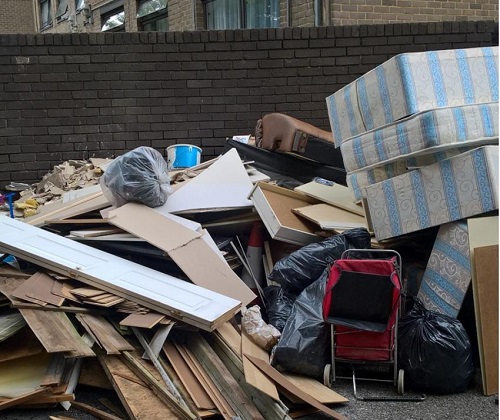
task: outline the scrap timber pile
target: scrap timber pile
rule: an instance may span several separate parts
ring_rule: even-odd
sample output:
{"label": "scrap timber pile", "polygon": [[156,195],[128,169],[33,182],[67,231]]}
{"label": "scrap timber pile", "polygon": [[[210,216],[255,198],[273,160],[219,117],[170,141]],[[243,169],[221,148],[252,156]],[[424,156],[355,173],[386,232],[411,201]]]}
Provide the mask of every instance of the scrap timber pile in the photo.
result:
{"label": "scrap timber pile", "polygon": [[287,418],[292,413],[302,414],[320,410],[337,418],[343,417],[331,408],[331,404],[346,403],[347,399],[311,377],[277,372],[269,363],[269,352],[258,345],[241,327],[241,310],[259,301],[257,287],[249,287],[241,278],[241,270],[248,262],[243,244],[259,217],[248,195],[253,188],[268,177],[242,162],[236,150],[232,149],[217,159],[188,170],[170,172],[174,191],[163,206],[152,208],[140,203],[129,203],[114,209],[105,197],[98,183],[63,192],[62,197],[38,206],[36,214],[25,217],[0,217],[0,248],[5,260],[0,270],[1,314],[0,319],[1,409],[60,404],[90,411],[97,417],[111,415],[74,399],[80,385],[113,388],[122,403],[126,418],[140,418]]}

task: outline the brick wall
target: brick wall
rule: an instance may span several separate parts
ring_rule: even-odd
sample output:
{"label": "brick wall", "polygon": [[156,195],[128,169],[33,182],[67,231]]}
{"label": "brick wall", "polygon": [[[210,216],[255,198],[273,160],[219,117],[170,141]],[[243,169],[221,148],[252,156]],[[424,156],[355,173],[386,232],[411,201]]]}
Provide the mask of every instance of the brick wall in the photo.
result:
{"label": "brick wall", "polygon": [[223,152],[226,137],[253,133],[257,119],[270,112],[285,113],[330,131],[325,100],[327,96],[398,53],[429,50],[498,45],[498,27],[492,21],[308,28],[156,33],[114,33],[11,35],[0,35],[0,187],[9,181],[36,182],[55,165],[65,160],[115,156],[141,145],[151,146],[163,152],[167,146],[177,143],[191,143],[202,147],[204,161]]}
{"label": "brick wall", "polygon": [[456,1],[446,0],[442,1],[436,0],[354,0],[330,0],[331,14],[331,25],[353,25],[362,22],[367,24],[390,23],[430,22],[447,21],[465,21],[498,20],[498,0],[480,0],[472,1],[460,0]]}
{"label": "brick wall", "polygon": [[36,32],[36,28],[34,20],[34,9],[32,0],[1,0],[0,11],[0,33],[10,34],[11,33],[32,33]]}

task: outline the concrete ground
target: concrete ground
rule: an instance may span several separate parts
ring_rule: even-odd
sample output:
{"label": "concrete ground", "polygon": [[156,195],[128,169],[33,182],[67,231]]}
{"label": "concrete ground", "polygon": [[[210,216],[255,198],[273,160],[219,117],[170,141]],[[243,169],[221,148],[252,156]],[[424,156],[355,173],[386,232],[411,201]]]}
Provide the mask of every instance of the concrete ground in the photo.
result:
{"label": "concrete ground", "polygon": [[[350,400],[347,404],[334,406],[332,408],[349,419],[362,420],[439,420],[448,419],[459,420],[463,419],[492,420],[499,418],[498,395],[486,396],[482,395],[479,378],[477,374],[474,381],[465,393],[449,395],[426,395],[425,401],[417,402],[381,402],[357,401],[353,395],[352,381],[345,379],[340,379],[335,382],[333,389]],[[59,406],[55,408],[42,408],[34,410],[20,409],[7,410],[0,413],[0,419],[17,420],[46,420],[53,416],[65,416],[73,419],[88,420],[93,420],[97,418],[72,407],[68,412]],[[358,381],[358,396],[369,397],[398,397],[396,388],[389,382]],[[78,387],[76,391],[76,399],[104,410],[106,408],[97,401],[102,398],[107,398],[119,404],[119,400],[113,392],[91,388]],[[303,416],[302,420],[326,420],[332,417],[320,413]],[[407,393],[404,396],[417,396],[421,394]]]}

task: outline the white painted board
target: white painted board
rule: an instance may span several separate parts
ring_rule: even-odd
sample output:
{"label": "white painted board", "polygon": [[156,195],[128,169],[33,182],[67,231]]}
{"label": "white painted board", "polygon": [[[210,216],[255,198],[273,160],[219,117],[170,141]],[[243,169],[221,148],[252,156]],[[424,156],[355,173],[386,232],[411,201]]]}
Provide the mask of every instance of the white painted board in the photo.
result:
{"label": "white painted board", "polygon": [[239,308],[240,302],[234,299],[127,260],[13,219],[6,217],[0,217],[0,252],[9,253],[84,282],[104,289],[119,296],[129,299],[155,310],[207,330],[212,330],[221,323],[230,319]]}

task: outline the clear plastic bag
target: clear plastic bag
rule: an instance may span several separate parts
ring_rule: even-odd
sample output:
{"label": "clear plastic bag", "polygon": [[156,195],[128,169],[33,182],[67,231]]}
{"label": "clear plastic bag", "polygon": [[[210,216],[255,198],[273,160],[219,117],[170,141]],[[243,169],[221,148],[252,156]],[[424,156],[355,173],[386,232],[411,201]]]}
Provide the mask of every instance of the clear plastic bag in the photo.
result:
{"label": "clear plastic bag", "polygon": [[100,184],[105,196],[112,205],[119,207],[128,202],[138,202],[146,205],[150,207],[157,207],[163,205],[172,191],[170,184],[170,178],[168,174],[167,163],[162,155],[155,149],[145,146],[141,146],[118,157],[110,164],[100,179]]}

